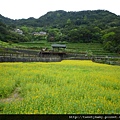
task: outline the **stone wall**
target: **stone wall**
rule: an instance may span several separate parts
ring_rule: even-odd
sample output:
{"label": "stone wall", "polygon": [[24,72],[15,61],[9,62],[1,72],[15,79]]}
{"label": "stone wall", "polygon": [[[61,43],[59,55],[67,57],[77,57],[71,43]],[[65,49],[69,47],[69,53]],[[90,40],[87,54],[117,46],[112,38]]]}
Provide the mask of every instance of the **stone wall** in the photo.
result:
{"label": "stone wall", "polygon": [[38,57],[32,58],[34,57],[29,58],[25,57],[27,58],[23,57],[24,58],[20,57],[22,58],[12,57],[0,57],[0,62],[60,62],[61,60],[61,58],[54,58],[56,57],[52,58],[53,57],[46,58],[42,58]]}

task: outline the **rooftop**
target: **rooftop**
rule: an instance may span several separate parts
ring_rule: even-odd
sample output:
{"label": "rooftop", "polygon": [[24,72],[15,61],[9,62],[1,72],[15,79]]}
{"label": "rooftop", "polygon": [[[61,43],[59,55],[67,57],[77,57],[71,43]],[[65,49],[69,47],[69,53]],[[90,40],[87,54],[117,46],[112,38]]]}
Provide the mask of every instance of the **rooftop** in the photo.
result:
{"label": "rooftop", "polygon": [[66,48],[66,45],[60,44],[52,44],[51,46],[54,48]]}

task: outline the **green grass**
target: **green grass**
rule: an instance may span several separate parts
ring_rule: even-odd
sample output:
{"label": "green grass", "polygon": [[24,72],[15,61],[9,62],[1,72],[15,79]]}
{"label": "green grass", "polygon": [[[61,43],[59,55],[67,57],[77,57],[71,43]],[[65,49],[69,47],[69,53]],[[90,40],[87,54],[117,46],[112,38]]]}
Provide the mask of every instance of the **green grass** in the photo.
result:
{"label": "green grass", "polygon": [[[119,76],[120,70],[120,66],[114,66],[102,64],[94,63],[90,61],[77,61],[67,60],[62,62],[42,63],[43,62],[35,63],[0,63],[0,90],[1,102],[0,107],[2,115],[3,114],[59,114],[66,114],[64,113],[71,114],[75,113],[82,114],[116,114],[120,114],[120,75]],[[17,88],[19,88],[19,94],[22,99],[15,99],[10,102],[5,100],[5,98],[9,98],[10,94]]]}
{"label": "green grass", "polygon": [[[98,55],[109,56],[107,55],[112,56],[120,56],[120,54],[114,53],[110,53],[109,51],[105,51],[103,48],[103,45],[98,43],[72,43],[58,42],[58,44],[66,44],[67,48],[66,47],[66,52],[70,52],[81,53],[92,53],[92,55]],[[39,41],[29,42],[18,43],[14,44],[16,43],[11,44],[4,42],[0,41],[0,46],[2,47],[15,48],[24,49],[28,49],[41,50],[39,49],[44,48],[46,47],[50,50],[52,49],[51,44],[53,44],[52,42],[48,42],[43,40]]]}
{"label": "green grass", "polygon": [[37,48],[40,49],[42,47],[51,47],[51,44],[46,41],[36,41],[32,42],[25,42],[19,43],[17,44],[25,47],[28,48],[35,48],[33,49]]}
{"label": "green grass", "polygon": [[[86,53],[90,52],[94,55],[106,55],[119,56],[119,54],[115,53],[110,53],[109,51],[105,51],[103,48],[103,45],[99,43],[66,43],[62,42],[64,43],[60,42],[60,43],[58,41],[58,44],[62,44],[66,44],[67,48],[66,47],[66,52],[70,52],[81,53]],[[51,50],[52,48],[51,49],[51,44],[52,44],[54,43],[43,41],[39,42],[32,42],[26,43],[28,42],[24,43],[19,43],[19,45],[21,45],[25,47],[37,49],[44,48],[46,47]]]}

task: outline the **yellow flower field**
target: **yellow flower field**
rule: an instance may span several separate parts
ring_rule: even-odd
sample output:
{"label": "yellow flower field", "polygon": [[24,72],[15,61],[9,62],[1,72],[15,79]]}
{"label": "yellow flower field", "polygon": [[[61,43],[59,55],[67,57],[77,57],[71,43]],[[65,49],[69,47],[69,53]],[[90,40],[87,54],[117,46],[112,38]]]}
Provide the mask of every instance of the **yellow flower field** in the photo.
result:
{"label": "yellow flower field", "polygon": [[115,114],[120,113],[120,67],[116,66],[94,63],[91,61],[69,60],[65,60],[61,62],[42,63],[44,62],[21,63],[23,62],[13,63],[0,63],[0,102],[0,113],[3,114],[75,114],[89,114],[87,113],[96,114]]}

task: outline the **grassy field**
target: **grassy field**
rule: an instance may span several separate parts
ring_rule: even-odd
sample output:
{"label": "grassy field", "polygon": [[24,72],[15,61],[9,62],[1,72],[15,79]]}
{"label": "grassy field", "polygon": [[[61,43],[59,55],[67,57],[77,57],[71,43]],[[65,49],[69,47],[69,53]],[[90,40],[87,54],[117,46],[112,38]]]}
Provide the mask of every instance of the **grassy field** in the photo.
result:
{"label": "grassy field", "polygon": [[[59,44],[66,44],[67,47],[65,51],[68,52],[81,53],[85,53],[93,55],[111,56],[120,56],[120,54],[116,53],[110,53],[110,52],[103,49],[103,45],[99,43],[76,43],[60,42],[56,43]],[[14,43],[8,43],[0,41],[0,47],[6,48],[16,48],[20,49],[37,50],[39,52],[40,49],[42,48],[46,48],[46,47],[50,50],[52,50],[51,44],[55,44],[54,43],[45,41],[38,41],[30,42]],[[0,52],[2,52],[4,51],[0,48]]]}
{"label": "grassy field", "polygon": [[114,66],[102,64],[94,63],[92,61],[88,61],[66,60],[61,62],[43,63],[42,62],[36,63],[37,62],[29,63],[0,63],[0,102],[0,113],[3,114],[55,114],[53,113],[61,114],[70,113],[86,114],[90,113],[95,114],[111,114],[120,113],[120,66]]}
{"label": "grassy field", "polygon": [[[84,53],[82,52],[87,53],[88,53],[88,52],[93,54],[94,55],[107,55],[116,56],[120,56],[119,54],[115,53],[110,53],[110,52],[103,49],[103,45],[99,43],[76,43],[60,42],[61,43],[58,42],[57,44],[66,44],[67,47],[66,52],[67,52]],[[39,42],[41,41],[37,42],[30,42],[22,43],[18,43],[19,46],[22,46],[26,48],[38,49],[47,47],[48,49],[52,49],[51,46],[51,44],[55,44],[54,43],[43,41]]]}

